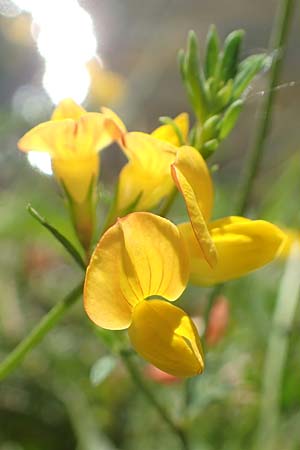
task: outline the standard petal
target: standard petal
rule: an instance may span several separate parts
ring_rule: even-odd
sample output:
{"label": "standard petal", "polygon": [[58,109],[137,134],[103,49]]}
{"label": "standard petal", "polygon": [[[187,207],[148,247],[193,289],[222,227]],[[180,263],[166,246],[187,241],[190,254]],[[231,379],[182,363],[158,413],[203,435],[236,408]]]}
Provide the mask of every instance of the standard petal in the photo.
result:
{"label": "standard petal", "polygon": [[198,333],[194,324],[187,314],[181,309],[165,301],[158,300],[142,301],[134,307],[132,321],[129,331],[129,336],[133,346],[140,355],[148,361],[160,369],[172,375],[179,377],[187,377],[197,375],[203,372],[204,366],[203,353]]}
{"label": "standard petal", "polygon": [[147,210],[153,208],[161,199],[170,194],[174,185],[170,173],[170,165],[175,160],[177,148],[144,133],[134,132],[125,135],[123,149],[129,160],[128,164],[122,169],[119,179],[119,188],[117,204],[117,209],[118,213],[124,211],[139,198],[138,202],[135,206],[135,210]]}
{"label": "standard petal", "polygon": [[35,127],[25,134],[20,140],[18,144],[21,151],[37,151],[48,152],[52,158],[69,159],[76,159],[80,157],[85,157],[90,154],[94,154],[120,137],[120,130],[112,120],[107,118],[102,113],[86,113],[76,121],[72,119],[54,120],[43,123]]}
{"label": "standard petal", "polygon": [[99,242],[92,256],[87,270],[84,289],[84,307],[90,319],[99,326],[108,329],[125,329],[131,324],[132,311],[133,305],[139,300],[136,295],[130,284],[129,278],[130,274],[130,265],[126,264],[128,259],[125,252],[123,234],[121,228],[116,224],[108,229]]}
{"label": "standard petal", "polygon": [[131,214],[119,220],[119,226],[123,233],[124,243],[128,257],[134,269],[133,277],[141,290],[142,299],[155,295],[160,296],[172,301],[177,299],[181,294],[185,288],[189,277],[189,258],[182,238],[176,226],[168,220],[150,213],[145,213],[144,212]]}
{"label": "standard petal", "polygon": [[200,154],[193,147],[184,146],[178,149],[176,161],[171,165],[171,170],[174,181],[178,189],[183,196],[191,222],[194,233],[204,257],[208,263],[212,267],[216,264],[217,258],[216,250],[207,227],[206,220],[208,220],[211,213],[213,197],[213,189],[211,179],[206,165]]}
{"label": "standard petal", "polygon": [[192,228],[188,223],[179,225],[179,228],[186,242],[191,258],[191,282],[198,285],[206,286],[215,284],[238,278],[271,262],[278,254],[284,244],[286,238],[284,233],[276,226],[268,222],[260,220],[254,221],[240,217],[227,217],[211,223],[209,227],[212,238],[218,253],[218,263],[213,269],[209,268],[205,262],[201,253],[195,244],[196,242]]}
{"label": "standard petal", "polygon": [[[162,125],[154,130],[151,135],[156,138],[169,143],[176,146],[180,146],[181,144],[177,134],[174,130],[174,127],[170,125]],[[174,120],[175,125],[177,126],[182,136],[183,142],[187,142],[188,133],[189,129],[189,117],[187,113],[180,113]]]}
{"label": "standard petal", "polygon": [[[73,137],[76,130],[76,122],[71,119],[67,119],[63,120],[43,122],[29,131],[19,140],[18,145],[19,149],[24,152],[33,151],[47,152],[52,157],[58,156],[59,157],[63,157],[68,149],[66,149],[66,145],[72,142]],[[72,153],[69,150],[68,153]]]}
{"label": "standard petal", "polygon": [[52,117],[51,115],[51,120],[58,120],[69,119],[78,120],[82,115],[86,114],[86,110],[76,103],[73,99],[69,98],[62,100],[57,106],[53,112]]}

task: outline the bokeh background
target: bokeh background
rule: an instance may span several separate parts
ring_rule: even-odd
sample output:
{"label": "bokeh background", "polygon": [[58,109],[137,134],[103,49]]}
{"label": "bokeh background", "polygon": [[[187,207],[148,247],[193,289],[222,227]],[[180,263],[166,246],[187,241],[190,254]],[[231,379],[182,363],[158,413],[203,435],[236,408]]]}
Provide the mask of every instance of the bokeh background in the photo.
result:
{"label": "bokeh background", "polygon": [[[130,130],[150,131],[158,125],[159,116],[174,116],[183,111],[190,112],[177,67],[177,51],[185,46],[188,30],[195,29],[203,52],[209,24],[215,24],[222,38],[234,29],[243,28],[246,32],[242,56],[268,50],[268,43],[278,1],[274,0],[184,0],[84,0],[79,3],[75,0],[0,0],[0,286],[0,358],[4,357],[49,309],[79,281],[80,273],[61,247],[27,214],[26,205],[30,203],[76,243],[60,194],[49,172],[49,161],[31,158],[32,167],[24,154],[18,152],[16,144],[24,132],[40,122],[48,119],[55,104],[64,97],[71,96],[89,109],[97,111],[102,104],[117,110]],[[177,442],[135,388],[121,363],[109,354],[85,315],[80,302],[25,360],[12,376],[0,384],[0,450],[128,450],[177,449]],[[189,406],[191,437],[195,449],[210,450],[253,449],[264,426],[260,414],[265,356],[270,336],[273,313],[286,261],[281,260],[264,269],[227,285],[224,294],[229,317],[224,336],[208,350],[206,373],[194,381],[195,394]],[[278,87],[273,122],[263,162],[252,193],[248,216],[265,218],[290,229],[300,230],[300,154],[300,104],[299,9],[295,14],[281,81]],[[267,73],[254,80],[247,94],[246,105],[235,129],[210,162],[219,166],[214,175],[216,186],[215,217],[231,214],[240,178],[259,118],[259,108],[265,94]],[[282,382],[276,392],[280,411],[274,449],[295,450],[300,448],[300,402],[299,313],[298,309],[291,329],[284,330],[287,347]],[[103,152],[101,172],[101,204],[98,217],[101,223],[119,169],[125,161],[117,148]],[[149,382],[163,403],[180,418],[187,405],[183,383],[164,385],[150,378]],[[190,287],[181,303],[200,320],[210,290]],[[185,213],[180,201],[172,211],[172,218],[179,221]],[[141,362],[141,368],[149,378],[147,368]]]}

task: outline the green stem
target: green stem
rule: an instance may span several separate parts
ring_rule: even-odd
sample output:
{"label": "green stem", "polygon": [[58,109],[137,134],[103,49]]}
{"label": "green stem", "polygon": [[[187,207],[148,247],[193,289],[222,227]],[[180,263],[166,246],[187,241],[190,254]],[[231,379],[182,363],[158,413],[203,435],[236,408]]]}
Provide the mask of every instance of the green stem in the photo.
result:
{"label": "green stem", "polygon": [[189,450],[189,447],[186,435],[181,427],[172,420],[168,413],[161,405],[157,400],[152,391],[144,381],[141,376],[129,352],[124,350],[119,353],[132,379],[151,405],[155,408],[158,413],[163,420],[168,426],[172,432],[176,434],[181,443],[182,450]]}
{"label": "green stem", "polygon": [[248,206],[251,190],[262,159],[265,148],[265,144],[271,124],[272,115],[272,111],[276,94],[276,87],[279,81],[287,39],[289,32],[291,19],[295,4],[295,0],[281,0],[278,12],[274,25],[270,41],[270,51],[275,54],[270,73],[270,77],[268,85],[266,89],[267,93],[262,107],[261,118],[257,130],[253,146],[246,164],[246,168],[244,173],[239,191],[240,193],[235,210],[235,214],[243,215]]}
{"label": "green stem", "polygon": [[270,450],[274,449],[278,440],[278,430],[280,423],[280,404],[282,380],[289,347],[289,337],[298,302],[300,291],[300,272],[299,267],[300,249],[297,244],[292,250],[280,286],[272,321],[265,361],[262,392],[260,420],[255,448],[260,449]]}
{"label": "green stem", "polygon": [[41,320],[29,334],[26,338],[21,341],[12,352],[8,354],[8,355],[0,365],[0,381],[7,377],[23,360],[27,353],[31,351],[57,323],[81,295],[83,286],[83,281],[78,286],[71,291],[64,299],[56,304]]}

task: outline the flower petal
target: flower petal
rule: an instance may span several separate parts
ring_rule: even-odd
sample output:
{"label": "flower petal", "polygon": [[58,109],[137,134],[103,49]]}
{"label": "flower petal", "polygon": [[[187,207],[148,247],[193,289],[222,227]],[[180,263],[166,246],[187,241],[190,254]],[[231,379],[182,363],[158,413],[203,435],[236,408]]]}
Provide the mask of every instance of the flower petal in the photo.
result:
{"label": "flower petal", "polygon": [[189,277],[189,261],[187,252],[182,238],[176,226],[168,220],[150,213],[141,213],[130,214],[123,218],[119,219],[119,225],[122,230],[126,252],[134,269],[134,276],[137,281],[141,291],[142,299],[155,295],[160,296],[172,301],[177,299],[181,294],[185,288]]}
{"label": "flower petal", "polygon": [[187,377],[196,375],[202,373],[204,367],[203,354],[199,336],[194,324],[187,314],[181,309],[165,301],[157,300],[141,301],[134,307],[133,314],[132,323],[129,329],[129,336],[133,346],[140,355],[157,367],[165,372],[178,377]]}
{"label": "flower petal", "polygon": [[213,197],[213,189],[211,179],[205,162],[195,148],[184,146],[178,149],[176,161],[171,165],[171,170],[174,181],[178,189],[182,194],[185,201],[193,230],[204,257],[208,263],[212,267],[216,264],[217,258],[216,250],[209,233],[206,223],[211,213]]}
{"label": "flower petal", "polygon": [[[154,137],[163,141],[169,142],[171,144],[176,146],[180,146],[182,144],[179,140],[178,136],[174,130],[173,125],[163,125],[155,129],[151,134]],[[189,117],[187,113],[180,113],[174,120],[174,122],[177,126],[182,136],[184,142],[188,141],[187,140],[189,128]]]}
{"label": "flower petal", "polygon": [[72,158],[68,159],[64,158],[52,158],[52,168],[56,178],[59,181],[73,201],[79,204],[83,203],[86,200],[92,180],[97,183],[99,174],[99,155],[95,153],[84,157]]}
{"label": "flower petal", "polygon": [[136,132],[132,132],[125,135],[123,149],[129,160],[128,164],[122,169],[119,179],[119,189],[117,205],[117,211],[120,213],[128,208],[137,198],[140,194],[139,200],[134,210],[147,210],[153,207],[164,197],[170,194],[174,185],[170,173],[170,165],[175,160],[176,154],[176,147],[154,138],[148,134]]}
{"label": "flower petal", "polygon": [[62,100],[57,106],[54,111],[51,117],[51,120],[57,120],[70,119],[77,120],[86,113],[86,110],[76,103],[73,99],[69,98]]}
{"label": "flower petal", "polygon": [[54,120],[43,123],[35,127],[25,134],[20,140],[18,144],[20,150],[27,152],[32,150],[37,151],[47,152],[54,158],[68,159],[81,157],[97,153],[97,151],[109,145],[113,140],[118,139],[120,131],[111,119],[106,118],[102,113],[87,113],[80,117],[78,121],[72,119]]}
{"label": "flower petal", "polygon": [[105,232],[93,254],[87,272],[84,293],[84,303],[86,311],[92,321],[103,328],[114,329],[126,328],[131,324],[132,307],[152,294],[162,296],[175,301],[185,288],[189,275],[189,262],[185,246],[177,227],[167,220],[149,213],[133,213],[121,219]]}
{"label": "flower petal", "polygon": [[128,281],[126,270],[128,271],[129,267],[124,267],[124,262],[126,258],[124,245],[123,234],[117,223],[105,232],[98,244],[91,258],[86,274],[84,290],[84,307],[90,319],[99,326],[109,329],[125,329],[130,325],[133,305],[138,301]]}
{"label": "flower petal", "polygon": [[117,114],[109,108],[105,107],[103,107],[102,106],[101,111],[107,118],[112,120],[119,128],[121,131],[125,133],[127,131],[126,128],[125,124],[123,122]]}
{"label": "flower petal", "polygon": [[66,142],[70,142],[75,132],[76,122],[71,119],[64,119],[66,120],[54,121],[50,121],[42,123],[33,128],[29,131],[19,140],[18,145],[19,149],[24,152],[35,151],[45,152],[49,153],[52,157],[56,155],[61,156],[65,153]]}
{"label": "flower petal", "polygon": [[276,226],[268,222],[260,220],[253,221],[242,217],[227,217],[211,223],[209,227],[212,238],[217,250],[218,256],[218,264],[211,270],[205,262],[201,253],[197,247],[193,231],[189,223],[179,225],[179,228],[186,242],[191,258],[191,282],[198,285],[211,285],[223,282],[240,277],[271,262],[277,256],[285,242],[285,234]]}

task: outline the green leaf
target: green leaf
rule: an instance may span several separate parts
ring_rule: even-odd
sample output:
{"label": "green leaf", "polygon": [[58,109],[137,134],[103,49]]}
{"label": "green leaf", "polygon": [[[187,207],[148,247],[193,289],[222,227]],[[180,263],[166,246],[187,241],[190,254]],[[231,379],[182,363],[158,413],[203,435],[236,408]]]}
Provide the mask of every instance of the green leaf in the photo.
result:
{"label": "green leaf", "polygon": [[225,40],[224,44],[224,48],[223,55],[221,60],[220,69],[220,80],[223,80],[225,84],[229,79],[234,78],[236,74],[239,55],[240,49],[244,35],[245,34],[243,30],[235,30],[229,34]]}
{"label": "green leaf", "polygon": [[220,47],[219,37],[215,26],[212,24],[207,35],[206,48],[205,60],[204,69],[206,78],[214,77],[216,73],[218,62],[219,57]]}
{"label": "green leaf", "polygon": [[252,55],[247,58],[239,65],[238,72],[234,80],[233,89],[233,98],[238,99],[255,76],[261,71],[267,68],[270,64],[270,57],[265,54],[261,54],[259,55]]}
{"label": "green leaf", "polygon": [[78,265],[84,270],[86,269],[86,265],[80,254],[70,241],[63,235],[52,225],[33,208],[32,208],[30,204],[27,206],[27,210],[31,216],[35,219],[44,227],[49,230],[52,235],[60,242],[67,251],[73,258]]}
{"label": "green leaf", "polygon": [[114,356],[110,355],[106,355],[95,362],[91,369],[90,373],[90,377],[91,383],[95,386],[97,386],[101,384],[112,372],[116,367],[117,363],[117,359]]}
{"label": "green leaf", "polygon": [[203,123],[207,115],[208,111],[207,98],[203,74],[200,66],[199,55],[199,51],[197,39],[196,34],[191,30],[188,37],[188,48],[186,56],[186,72],[187,80],[189,87],[189,93],[191,102],[195,113],[200,122]]}
{"label": "green leaf", "polygon": [[229,134],[235,125],[238,118],[243,107],[244,103],[242,100],[237,100],[233,103],[232,103],[226,111],[224,115],[224,116],[220,122],[220,127],[219,136],[220,140],[222,140],[226,138]]}

